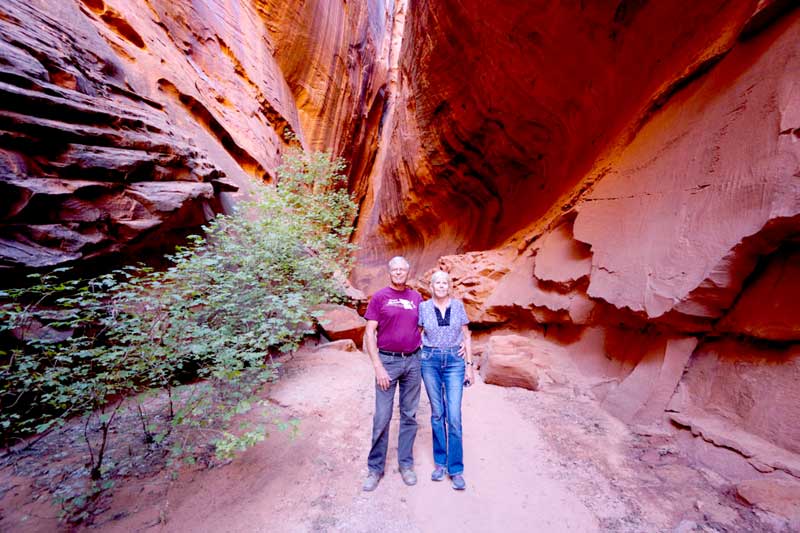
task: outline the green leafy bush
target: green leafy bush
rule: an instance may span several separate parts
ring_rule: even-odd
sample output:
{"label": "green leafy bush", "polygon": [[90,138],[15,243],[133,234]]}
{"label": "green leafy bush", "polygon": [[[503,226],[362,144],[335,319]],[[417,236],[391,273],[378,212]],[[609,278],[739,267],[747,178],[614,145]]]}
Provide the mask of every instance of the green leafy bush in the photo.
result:
{"label": "green leafy bush", "polygon": [[[172,266],[159,272],[145,267],[127,267],[88,281],[65,280],[65,269],[46,275],[32,274],[30,287],[0,291],[0,332],[7,341],[0,353],[0,423],[4,442],[56,429],[74,416],[83,416],[92,479],[102,478],[109,432],[120,409],[133,398],[146,442],[169,448],[175,461],[193,462],[197,451],[214,442],[219,457],[228,457],[265,437],[264,424],[231,426],[234,417],[260,404],[254,395],[274,374],[271,353],[293,351],[313,327],[313,307],[338,298],[337,276],[348,272],[353,249],[349,241],[355,207],[345,187],[342,162],[322,153],[309,154],[293,148],[286,155],[275,186],[262,186],[234,215],[217,217],[204,228],[204,236],[193,236],[169,258]],[[168,402],[147,402],[160,391],[166,391]],[[183,384],[198,378],[203,381],[187,387]]]}

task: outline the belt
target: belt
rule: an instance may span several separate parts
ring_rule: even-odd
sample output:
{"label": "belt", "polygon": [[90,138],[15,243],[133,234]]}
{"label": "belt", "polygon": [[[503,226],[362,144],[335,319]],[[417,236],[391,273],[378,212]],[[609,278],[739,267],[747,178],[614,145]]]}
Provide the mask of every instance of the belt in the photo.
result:
{"label": "belt", "polygon": [[379,353],[383,355],[395,357],[409,357],[415,355],[420,350],[418,348],[411,352],[388,351],[388,350],[379,349]]}
{"label": "belt", "polygon": [[422,348],[426,351],[429,351],[435,353],[456,353],[460,350],[460,346],[446,347],[435,347],[425,346]]}

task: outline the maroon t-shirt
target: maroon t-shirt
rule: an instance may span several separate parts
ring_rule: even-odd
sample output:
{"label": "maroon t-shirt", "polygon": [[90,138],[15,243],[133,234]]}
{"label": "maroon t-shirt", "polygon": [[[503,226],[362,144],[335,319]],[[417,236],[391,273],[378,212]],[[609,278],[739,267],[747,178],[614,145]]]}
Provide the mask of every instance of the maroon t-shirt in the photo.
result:
{"label": "maroon t-shirt", "polygon": [[418,325],[418,309],[422,299],[421,295],[413,289],[406,288],[402,291],[395,290],[390,286],[378,291],[372,296],[364,316],[368,320],[378,321],[377,336],[377,344],[379,349],[390,351],[407,352],[415,351],[421,345],[421,337]]}

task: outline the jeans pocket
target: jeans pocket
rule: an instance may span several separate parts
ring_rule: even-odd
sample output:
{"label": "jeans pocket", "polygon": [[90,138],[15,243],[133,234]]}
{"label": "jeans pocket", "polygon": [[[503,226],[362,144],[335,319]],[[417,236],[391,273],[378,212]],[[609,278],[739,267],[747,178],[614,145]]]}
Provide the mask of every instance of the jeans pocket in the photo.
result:
{"label": "jeans pocket", "polygon": [[400,359],[395,357],[382,354],[379,353],[379,358],[385,367],[391,366],[395,366],[398,362],[398,361],[402,361]]}
{"label": "jeans pocket", "polygon": [[419,359],[422,361],[430,360],[432,356],[432,352],[422,349],[419,353]]}

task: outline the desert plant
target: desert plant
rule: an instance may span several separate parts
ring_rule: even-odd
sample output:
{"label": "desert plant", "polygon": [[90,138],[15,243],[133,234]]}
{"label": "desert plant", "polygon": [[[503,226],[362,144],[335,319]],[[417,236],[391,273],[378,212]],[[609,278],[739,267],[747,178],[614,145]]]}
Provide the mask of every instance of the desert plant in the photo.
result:
{"label": "desert plant", "polygon": [[88,281],[64,279],[69,273],[63,270],[47,275],[33,275],[30,287],[0,291],[0,333],[6,340],[0,355],[0,425],[6,445],[21,437],[58,428],[75,416],[83,416],[91,479],[102,478],[110,430],[127,397],[166,390],[166,412],[152,412],[146,401],[135,401],[145,442],[167,447],[176,461],[191,462],[208,442],[215,444],[218,456],[226,457],[259,441],[267,433],[263,423],[232,427],[233,418],[260,404],[254,393],[275,375],[271,353],[294,351],[302,338],[313,330],[314,306],[339,297],[335,274],[348,272],[352,246],[348,241],[355,207],[343,184],[342,162],[320,153],[310,154],[294,148],[287,153],[275,186],[262,186],[233,215],[219,215],[171,256],[169,269],[157,271],[146,267],[127,267]]}

